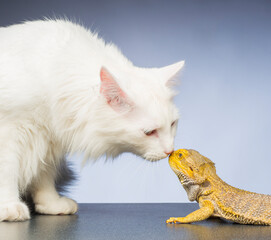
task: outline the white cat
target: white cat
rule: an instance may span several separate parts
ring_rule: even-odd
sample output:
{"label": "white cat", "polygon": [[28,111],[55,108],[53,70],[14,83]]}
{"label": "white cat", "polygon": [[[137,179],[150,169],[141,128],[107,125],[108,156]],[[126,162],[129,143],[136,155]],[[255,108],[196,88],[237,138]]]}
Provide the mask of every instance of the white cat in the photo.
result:
{"label": "white cat", "polygon": [[107,44],[95,34],[76,24],[61,19],[29,22],[0,29],[0,221],[22,221],[30,218],[29,210],[20,197],[26,193],[30,193],[35,205],[35,210],[40,213],[47,214],[74,214],[77,210],[77,205],[75,201],[59,195],[55,188],[55,180],[59,174],[59,170],[65,155],[69,153],[81,152],[85,153],[85,159],[97,159],[103,155],[110,157],[115,157],[123,152],[131,152],[151,161],[155,161],[166,157],[172,152],[178,117],[178,112],[172,102],[174,93],[171,87],[176,75],[184,65],[184,61],[165,67],[148,69],[136,67],[122,55],[120,51],[112,44]]}

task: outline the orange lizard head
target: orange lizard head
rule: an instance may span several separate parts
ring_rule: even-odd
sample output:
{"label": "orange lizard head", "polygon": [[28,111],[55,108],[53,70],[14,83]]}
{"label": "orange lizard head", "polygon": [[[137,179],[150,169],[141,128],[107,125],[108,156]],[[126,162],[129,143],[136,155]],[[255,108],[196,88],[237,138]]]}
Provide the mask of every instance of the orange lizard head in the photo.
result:
{"label": "orange lizard head", "polygon": [[186,185],[201,184],[206,180],[208,176],[216,174],[216,170],[213,162],[196,151],[191,149],[180,149],[175,151],[171,154],[169,158],[169,162],[170,166],[175,173],[178,177],[184,187]]}

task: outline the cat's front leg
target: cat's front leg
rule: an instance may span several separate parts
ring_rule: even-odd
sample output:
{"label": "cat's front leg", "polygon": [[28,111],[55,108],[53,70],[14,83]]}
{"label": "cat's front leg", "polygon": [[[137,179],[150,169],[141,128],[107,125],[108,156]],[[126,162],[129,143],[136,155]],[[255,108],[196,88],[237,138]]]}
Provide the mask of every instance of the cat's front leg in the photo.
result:
{"label": "cat's front leg", "polygon": [[55,188],[55,172],[49,171],[47,172],[43,172],[39,177],[33,184],[33,186],[31,189],[31,193],[33,200],[35,204],[35,208],[36,212],[43,214],[59,215],[63,215],[72,214],[76,213],[78,209],[77,203],[73,200],[63,196],[59,195]]}
{"label": "cat's front leg", "polygon": [[19,166],[19,162],[17,158],[15,153],[10,149],[6,148],[2,148],[0,154],[0,221],[22,221],[30,219],[30,215],[28,207],[24,203],[20,201],[19,196],[18,184]]}

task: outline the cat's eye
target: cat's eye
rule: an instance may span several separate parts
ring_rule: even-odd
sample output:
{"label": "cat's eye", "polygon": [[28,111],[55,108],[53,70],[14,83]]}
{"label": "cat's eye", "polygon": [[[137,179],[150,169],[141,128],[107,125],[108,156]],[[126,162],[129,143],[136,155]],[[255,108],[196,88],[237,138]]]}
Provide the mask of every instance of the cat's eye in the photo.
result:
{"label": "cat's eye", "polygon": [[154,135],[158,132],[157,131],[155,128],[154,130],[148,131],[144,131],[145,135],[150,136]]}
{"label": "cat's eye", "polygon": [[192,167],[189,167],[191,171],[193,171]]}

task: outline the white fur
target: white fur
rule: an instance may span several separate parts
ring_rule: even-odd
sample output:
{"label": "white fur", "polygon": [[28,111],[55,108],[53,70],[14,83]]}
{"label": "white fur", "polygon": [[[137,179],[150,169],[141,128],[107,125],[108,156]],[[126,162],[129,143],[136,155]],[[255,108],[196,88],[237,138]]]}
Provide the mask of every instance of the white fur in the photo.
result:
{"label": "white fur", "polygon": [[[132,152],[148,160],[155,161],[166,157],[173,149],[173,143],[177,125],[171,126],[171,122],[178,119],[178,113],[172,102],[173,92],[170,86],[173,78],[183,66],[183,61],[163,68],[144,69],[136,67],[122,55],[120,51],[112,44],[107,44],[95,34],[78,25],[62,20],[48,20],[29,22],[0,29],[0,185],[0,221],[16,221],[29,219],[29,212],[25,204],[20,201],[20,195],[30,192],[36,206],[36,211],[47,214],[74,214],[77,210],[77,204],[72,200],[60,196],[54,188],[60,162],[67,153],[84,152],[86,159],[97,159],[103,155],[110,157],[115,157],[123,152]],[[124,103],[115,109],[101,92],[101,82],[100,73],[103,66],[125,94]],[[146,136],[144,131],[157,129],[157,136]],[[113,93],[115,89],[109,89]]]}

